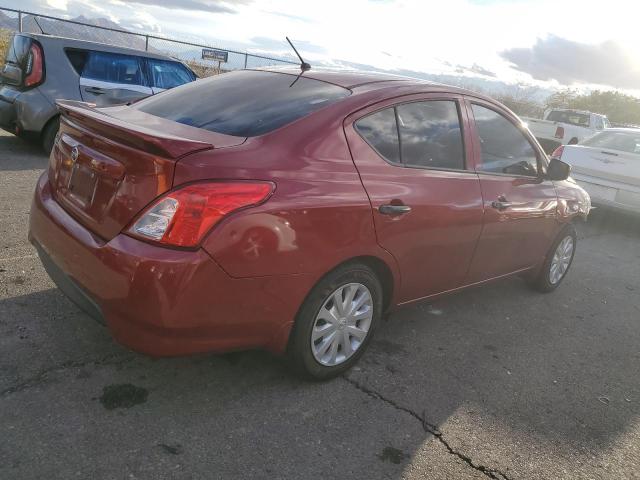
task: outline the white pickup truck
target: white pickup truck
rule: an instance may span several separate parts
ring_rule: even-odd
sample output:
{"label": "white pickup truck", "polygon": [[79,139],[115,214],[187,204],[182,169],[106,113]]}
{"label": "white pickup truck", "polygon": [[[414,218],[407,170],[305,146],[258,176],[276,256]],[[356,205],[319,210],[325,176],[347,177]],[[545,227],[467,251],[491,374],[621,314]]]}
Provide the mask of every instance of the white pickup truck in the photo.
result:
{"label": "white pickup truck", "polygon": [[610,127],[610,123],[605,115],[597,114],[585,111],[570,109],[552,109],[547,111],[543,120],[530,118],[524,118],[522,119],[528,126],[532,134],[537,138],[541,145],[547,153],[552,153],[555,149],[561,145],[571,145],[576,144],[602,130]]}

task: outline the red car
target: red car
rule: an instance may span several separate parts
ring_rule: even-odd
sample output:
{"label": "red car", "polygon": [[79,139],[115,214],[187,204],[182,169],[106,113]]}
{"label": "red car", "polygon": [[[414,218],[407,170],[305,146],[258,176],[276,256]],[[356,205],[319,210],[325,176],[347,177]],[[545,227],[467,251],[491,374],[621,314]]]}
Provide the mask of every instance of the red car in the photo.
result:
{"label": "red car", "polygon": [[301,371],[317,378],[329,378],[349,368],[363,353],[383,315],[389,309],[513,274],[525,275],[539,290],[550,291],[559,286],[573,258],[577,238],[571,221],[589,214],[589,196],[569,178],[569,166],[556,159],[549,162],[541,147],[513,113],[491,99],[453,87],[388,76],[352,73],[245,70],[198,81],[127,106],[100,108],[77,102],[60,102],[61,124],[47,170],[38,181],[30,217],[30,237],[51,277],[63,291],[91,315],[106,322],[115,338],[129,348],[155,356],[260,348],[288,356]]}

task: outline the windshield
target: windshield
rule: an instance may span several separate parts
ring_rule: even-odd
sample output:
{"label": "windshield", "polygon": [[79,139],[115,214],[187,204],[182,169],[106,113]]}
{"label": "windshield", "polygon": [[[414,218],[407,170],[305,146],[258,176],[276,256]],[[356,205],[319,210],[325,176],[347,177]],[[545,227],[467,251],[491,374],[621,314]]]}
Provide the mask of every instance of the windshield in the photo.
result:
{"label": "windshield", "polygon": [[285,74],[261,71],[240,71],[222,74],[185,85],[165,93],[143,100],[133,107],[147,113],[191,126],[229,135],[247,137],[258,136],[272,131],[349,95],[350,91],[344,88],[317,80]]}
{"label": "windshield", "polygon": [[636,132],[613,132],[601,132],[582,142],[582,145],[591,147],[616,150],[624,152],[637,154],[640,153],[640,131]]}
{"label": "windshield", "polygon": [[557,110],[549,113],[546,120],[557,122],[569,124],[577,126],[589,127],[590,116],[587,114],[574,111],[561,111]]}

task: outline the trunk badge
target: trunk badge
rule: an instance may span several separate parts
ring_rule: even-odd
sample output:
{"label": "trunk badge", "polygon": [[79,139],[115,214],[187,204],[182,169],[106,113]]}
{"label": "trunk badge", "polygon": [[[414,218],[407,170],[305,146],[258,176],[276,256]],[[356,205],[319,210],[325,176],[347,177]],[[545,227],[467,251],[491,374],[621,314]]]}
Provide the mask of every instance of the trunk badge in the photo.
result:
{"label": "trunk badge", "polygon": [[79,154],[79,150],[78,150],[77,146],[74,146],[71,151],[71,160],[74,162],[76,162],[78,158]]}

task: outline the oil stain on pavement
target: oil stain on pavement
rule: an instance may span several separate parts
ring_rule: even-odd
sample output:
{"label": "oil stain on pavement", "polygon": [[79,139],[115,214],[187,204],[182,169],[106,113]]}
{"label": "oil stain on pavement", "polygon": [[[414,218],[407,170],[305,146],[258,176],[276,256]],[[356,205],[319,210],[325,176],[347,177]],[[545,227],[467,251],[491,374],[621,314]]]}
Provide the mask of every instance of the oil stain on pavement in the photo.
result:
{"label": "oil stain on pavement", "polygon": [[112,410],[118,408],[130,408],[136,405],[141,404],[146,402],[148,395],[148,391],[144,388],[129,384],[116,384],[104,387],[102,396],[100,397],[100,401],[106,410]]}

